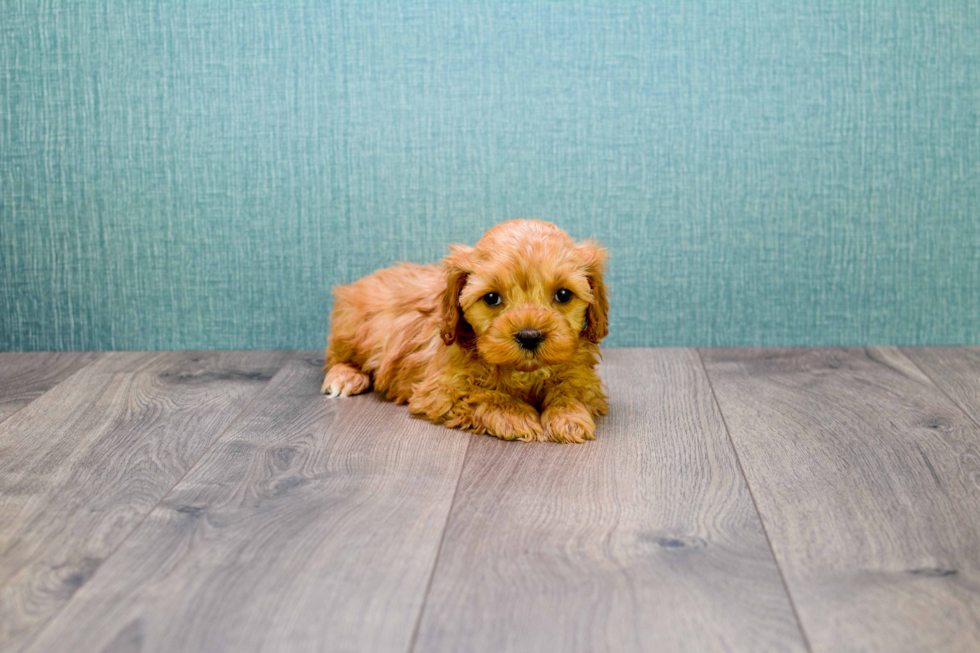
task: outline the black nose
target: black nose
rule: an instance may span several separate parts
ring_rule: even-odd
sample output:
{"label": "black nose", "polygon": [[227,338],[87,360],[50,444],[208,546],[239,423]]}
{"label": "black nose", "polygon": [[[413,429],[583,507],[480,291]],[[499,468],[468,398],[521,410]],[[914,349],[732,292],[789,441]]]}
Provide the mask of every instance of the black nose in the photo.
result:
{"label": "black nose", "polygon": [[515,336],[515,338],[522,349],[530,351],[534,351],[540,344],[545,339],[545,335],[539,330],[535,329],[521,329]]}

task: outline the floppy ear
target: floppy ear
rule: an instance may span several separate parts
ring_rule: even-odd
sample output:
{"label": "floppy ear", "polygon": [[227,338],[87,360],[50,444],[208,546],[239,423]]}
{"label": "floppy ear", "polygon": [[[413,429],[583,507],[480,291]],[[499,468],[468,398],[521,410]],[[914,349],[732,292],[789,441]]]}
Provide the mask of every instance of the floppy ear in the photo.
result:
{"label": "floppy ear", "polygon": [[471,326],[465,321],[459,301],[460,294],[467,281],[468,274],[463,266],[465,259],[465,251],[463,246],[450,246],[454,253],[446,258],[443,265],[445,274],[446,287],[441,300],[442,322],[441,336],[446,345],[451,345],[458,341],[462,347],[470,344],[473,335]]}
{"label": "floppy ear", "polygon": [[592,303],[588,306],[583,333],[590,342],[598,344],[608,334],[608,320],[607,316],[609,308],[606,289],[603,279],[604,264],[607,258],[606,249],[601,247],[595,241],[585,241],[580,247],[587,262],[588,269],[587,274],[593,297]]}

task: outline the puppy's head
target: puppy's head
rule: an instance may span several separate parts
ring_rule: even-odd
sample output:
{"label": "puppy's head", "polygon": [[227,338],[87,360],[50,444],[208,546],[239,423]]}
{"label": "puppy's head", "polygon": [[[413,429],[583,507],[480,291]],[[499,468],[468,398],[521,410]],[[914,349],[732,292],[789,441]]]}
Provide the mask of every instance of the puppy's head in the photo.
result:
{"label": "puppy's head", "polygon": [[442,336],[446,343],[476,349],[484,360],[494,365],[527,371],[571,361],[582,343],[597,343],[606,336],[608,303],[602,277],[605,250],[592,241],[576,243],[563,231],[550,223],[536,220],[513,220],[490,229],[474,247],[455,245],[444,263],[447,283],[442,305],[444,322]]}

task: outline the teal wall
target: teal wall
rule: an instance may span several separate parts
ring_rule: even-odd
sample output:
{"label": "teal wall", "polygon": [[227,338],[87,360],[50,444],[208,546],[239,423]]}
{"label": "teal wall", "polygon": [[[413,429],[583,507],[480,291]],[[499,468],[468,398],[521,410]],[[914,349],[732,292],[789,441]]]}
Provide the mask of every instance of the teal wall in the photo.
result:
{"label": "teal wall", "polygon": [[451,241],[473,242],[491,223],[517,217],[549,218],[577,237],[600,237],[611,249],[612,345],[783,345],[976,343],[980,341],[980,7],[976,0],[571,2],[313,2],[2,1],[0,28],[0,349],[313,348],[325,342],[330,288],[398,260],[436,261]]}

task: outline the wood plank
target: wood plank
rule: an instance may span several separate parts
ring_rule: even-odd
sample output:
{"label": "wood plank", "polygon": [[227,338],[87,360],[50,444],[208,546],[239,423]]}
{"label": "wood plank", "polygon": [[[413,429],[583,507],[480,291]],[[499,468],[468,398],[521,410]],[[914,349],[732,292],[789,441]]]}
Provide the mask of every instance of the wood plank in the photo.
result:
{"label": "wood plank", "polygon": [[42,633],[29,651],[104,651],[108,650],[173,651],[406,651],[419,614],[470,436],[411,418],[404,407],[382,402],[371,394],[335,401],[319,395],[322,360],[318,355],[289,362],[219,441]]}
{"label": "wood plank", "polygon": [[27,353],[1,352],[0,357],[0,423],[66,378],[100,357],[99,352],[31,352]]}
{"label": "wood plank", "polygon": [[797,623],[696,353],[686,349],[608,350],[600,371],[609,389],[611,410],[598,426],[597,441],[585,445],[515,444],[480,436],[472,442],[419,630],[415,652],[464,651],[805,650]]}
{"label": "wood plank", "polygon": [[902,651],[913,650],[980,651],[980,430],[896,348],[845,349],[703,350],[704,361],[744,470],[810,643],[815,651],[863,650]]}
{"label": "wood plank", "polygon": [[284,352],[216,352],[207,354],[181,353],[158,355],[109,353],[70,377],[0,424],[0,570],[0,650],[17,651],[34,637],[45,622],[59,610],[239,414],[285,360]]}
{"label": "wood plank", "polygon": [[903,348],[903,353],[928,375],[933,382],[976,423],[980,425],[980,346],[960,346],[958,347],[925,347]]}

